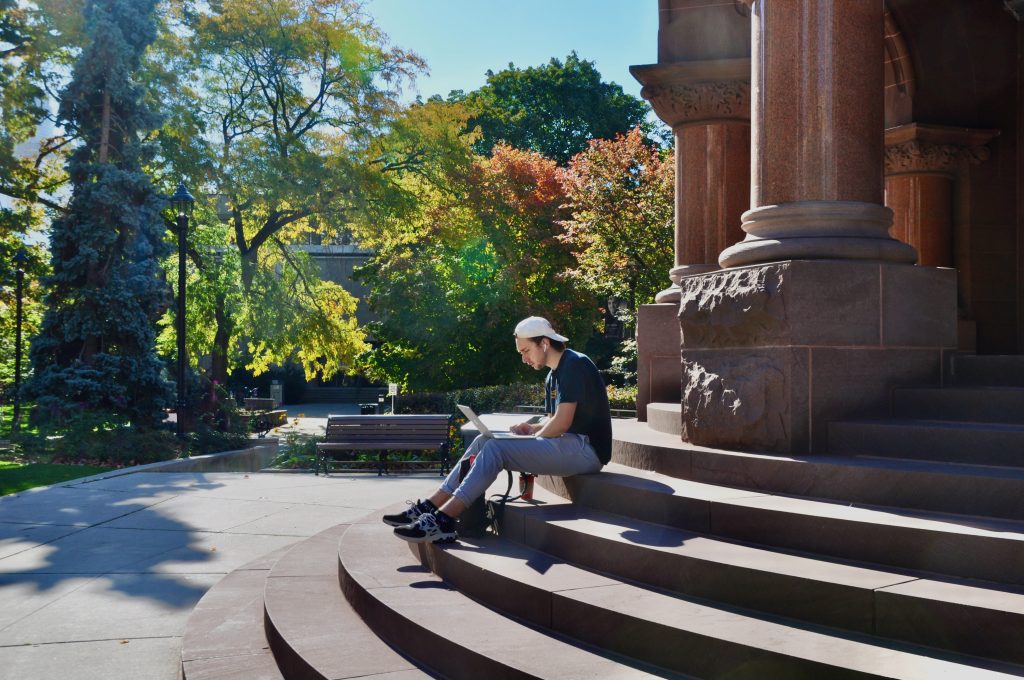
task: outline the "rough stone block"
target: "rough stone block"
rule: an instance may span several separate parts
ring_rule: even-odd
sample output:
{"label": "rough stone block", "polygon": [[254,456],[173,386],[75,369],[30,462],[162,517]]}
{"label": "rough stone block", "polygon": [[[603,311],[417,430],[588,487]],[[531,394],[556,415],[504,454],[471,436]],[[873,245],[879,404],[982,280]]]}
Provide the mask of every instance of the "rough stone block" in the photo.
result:
{"label": "rough stone block", "polygon": [[684,441],[705,446],[770,451],[789,451],[794,447],[806,449],[808,434],[807,418],[808,350],[801,348],[758,348],[760,349],[686,350],[683,355],[682,437]]}
{"label": "rough stone block", "polygon": [[886,415],[893,387],[941,385],[945,354],[957,347],[955,271],[869,262],[820,260],[779,262],[733,269],[683,278],[679,317],[682,343],[682,378],[683,440],[699,445],[757,451],[800,454],[824,452],[827,446],[827,422],[842,418]]}
{"label": "rough stone block", "polygon": [[683,347],[689,349],[801,345],[877,345],[879,341],[879,265],[853,262],[823,261],[788,261],[740,268],[687,277],[681,280],[682,296],[679,313]]}

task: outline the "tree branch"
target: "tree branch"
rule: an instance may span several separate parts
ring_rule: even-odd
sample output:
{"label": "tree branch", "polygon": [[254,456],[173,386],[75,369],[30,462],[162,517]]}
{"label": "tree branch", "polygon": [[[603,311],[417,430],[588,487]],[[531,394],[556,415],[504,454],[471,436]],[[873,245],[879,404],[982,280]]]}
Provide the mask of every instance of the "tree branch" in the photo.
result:
{"label": "tree branch", "polygon": [[41,196],[28,194],[14,187],[0,186],[0,194],[19,200],[25,201],[29,203],[36,203],[66,214],[69,210],[68,206],[61,205],[46,198]]}

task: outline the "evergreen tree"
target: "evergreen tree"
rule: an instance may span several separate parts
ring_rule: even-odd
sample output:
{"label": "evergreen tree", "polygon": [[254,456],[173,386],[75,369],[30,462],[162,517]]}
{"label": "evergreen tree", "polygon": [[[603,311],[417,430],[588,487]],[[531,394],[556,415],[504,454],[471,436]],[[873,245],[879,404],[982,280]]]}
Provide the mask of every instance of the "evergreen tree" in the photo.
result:
{"label": "evergreen tree", "polygon": [[162,365],[154,353],[154,321],[169,305],[168,289],[158,276],[158,258],[167,254],[160,211],[164,205],[144,171],[153,154],[143,135],[158,126],[158,118],[143,105],[143,92],[136,78],[145,49],[156,38],[155,0],[86,0],[84,10],[87,42],[76,64],[71,81],[62,94],[59,117],[64,127],[80,141],[67,166],[73,192],[67,211],[53,222],[50,243],[53,273],[47,280],[46,310],[40,334],[34,340],[30,356],[35,373],[26,392],[37,400],[37,416],[58,423],[81,409],[109,413],[121,424],[127,420],[140,427],[155,425],[170,397],[170,386],[161,375]]}

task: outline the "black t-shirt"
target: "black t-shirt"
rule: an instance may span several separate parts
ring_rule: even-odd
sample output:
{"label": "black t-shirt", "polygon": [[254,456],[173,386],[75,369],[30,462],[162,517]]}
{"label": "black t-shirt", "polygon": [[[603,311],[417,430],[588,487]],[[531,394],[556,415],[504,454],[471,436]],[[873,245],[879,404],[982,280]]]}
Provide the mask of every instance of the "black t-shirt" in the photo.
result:
{"label": "black t-shirt", "polygon": [[605,386],[596,366],[587,356],[567,348],[559,361],[559,365],[548,374],[545,384],[545,409],[548,414],[554,414],[559,403],[576,403],[573,421],[567,432],[587,435],[603,465],[610,461],[612,440],[609,404]]}

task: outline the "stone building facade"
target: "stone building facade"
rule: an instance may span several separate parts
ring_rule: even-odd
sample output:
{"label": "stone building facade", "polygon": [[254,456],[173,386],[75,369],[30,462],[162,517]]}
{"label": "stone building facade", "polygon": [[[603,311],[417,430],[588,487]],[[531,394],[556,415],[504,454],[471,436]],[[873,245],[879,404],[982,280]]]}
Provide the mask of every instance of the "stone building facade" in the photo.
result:
{"label": "stone building facade", "polygon": [[1019,354],[1024,352],[1024,196],[1020,190],[1024,161],[1019,141],[1024,130],[1024,5],[1006,0],[659,0],[658,64],[632,67],[655,111],[674,131],[677,148],[675,263],[655,303],[642,307],[638,329],[641,420],[650,402],[680,403],[683,439],[695,444],[787,453],[824,452],[826,424],[838,418],[882,414],[894,386],[946,384],[952,353]]}

